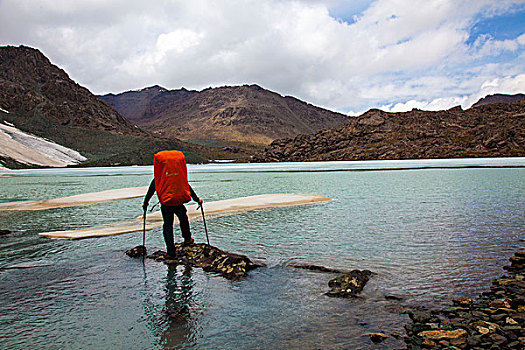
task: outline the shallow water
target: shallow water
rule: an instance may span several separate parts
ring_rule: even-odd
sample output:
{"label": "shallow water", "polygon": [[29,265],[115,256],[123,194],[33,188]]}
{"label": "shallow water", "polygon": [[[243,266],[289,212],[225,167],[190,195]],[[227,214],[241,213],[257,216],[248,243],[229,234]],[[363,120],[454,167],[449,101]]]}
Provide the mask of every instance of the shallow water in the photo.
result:
{"label": "shallow water", "polygon": [[[523,246],[525,202],[524,158],[463,160],[194,165],[189,167],[190,182],[200,197],[208,201],[266,193],[297,193],[328,196],[335,200],[324,204],[266,210],[207,220],[211,243],[226,250],[241,253],[265,261],[269,266],[252,272],[243,281],[231,282],[197,269],[171,268],[153,261],[127,258],[122,251],[142,243],[142,232],[103,238],[69,241],[40,238],[38,232],[86,227],[141,216],[141,198],[36,212],[0,212],[0,228],[19,231],[0,239],[0,340],[4,349],[31,345],[41,348],[197,348],[201,349],[348,348],[403,348],[403,340],[391,337],[381,345],[372,345],[365,333],[378,331],[403,334],[403,326],[408,318],[399,308],[421,305],[437,307],[460,295],[474,297],[486,288],[492,279],[503,273],[502,266],[515,250]],[[116,188],[148,185],[152,175],[152,167],[53,169],[8,172],[0,177],[0,201],[45,199]],[[338,299],[326,297],[327,283],[334,275],[286,268],[288,262],[303,262],[344,269],[370,269],[375,273],[359,299]],[[149,252],[163,247],[161,228],[146,233]],[[192,232],[197,241],[206,241],[202,222],[192,222]],[[385,295],[401,296],[403,301],[386,300]],[[28,269],[12,269],[12,267],[47,265]],[[494,166],[499,168],[461,168],[465,167]]]}

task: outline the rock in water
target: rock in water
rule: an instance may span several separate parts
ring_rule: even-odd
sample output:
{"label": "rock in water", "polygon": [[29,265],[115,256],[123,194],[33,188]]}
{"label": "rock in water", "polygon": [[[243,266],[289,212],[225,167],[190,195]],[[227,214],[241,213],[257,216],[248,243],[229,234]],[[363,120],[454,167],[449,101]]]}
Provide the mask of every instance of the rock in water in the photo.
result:
{"label": "rock in water", "polygon": [[331,290],[325,294],[332,297],[353,297],[360,293],[368,281],[373,272],[366,270],[361,271],[356,269],[349,272],[345,274],[339,276],[334,279],[330,280],[328,284]]}
{"label": "rock in water", "polygon": [[202,243],[189,245],[175,244],[175,252],[174,256],[169,256],[163,251],[158,251],[148,256],[148,258],[164,262],[167,264],[179,264],[202,268],[204,271],[217,273],[230,280],[236,280],[246,276],[247,272],[256,268],[266,266],[262,264],[253,262],[246,256],[227,252],[206,244]]}
{"label": "rock in water", "polygon": [[370,338],[372,342],[377,344],[382,342],[389,337],[386,334],[382,333],[369,333],[368,335]]}
{"label": "rock in water", "polygon": [[287,265],[287,266],[300,269],[304,269],[313,271],[331,273],[344,273],[346,272],[337,269],[329,268],[323,266],[317,265],[308,264],[296,263],[291,263]]}
{"label": "rock in water", "polygon": [[453,299],[454,306],[447,307],[427,313],[415,312],[409,314],[412,322],[406,325],[407,336],[405,341],[409,349],[429,348],[434,349],[450,349],[454,348],[467,349],[525,349],[525,252],[518,252],[510,259],[511,265],[503,268],[509,273],[493,281],[489,291],[484,291],[476,301],[465,297]]}
{"label": "rock in water", "polygon": [[147,251],[146,252],[146,247],[142,245],[140,245],[126,251],[125,254],[132,258],[141,257],[145,255],[146,255]]}
{"label": "rock in water", "polygon": [[0,229],[0,236],[7,235],[11,233],[11,231],[9,230]]}

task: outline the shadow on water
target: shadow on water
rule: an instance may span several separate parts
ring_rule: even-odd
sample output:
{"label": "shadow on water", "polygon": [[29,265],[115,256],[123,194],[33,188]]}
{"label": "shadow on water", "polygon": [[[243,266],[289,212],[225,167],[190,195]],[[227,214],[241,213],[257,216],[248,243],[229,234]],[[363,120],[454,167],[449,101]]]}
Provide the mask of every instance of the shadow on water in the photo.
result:
{"label": "shadow on water", "polygon": [[177,273],[177,265],[168,265],[165,290],[165,306],[162,314],[166,317],[166,323],[165,328],[160,337],[160,345],[162,349],[173,349],[180,348],[192,341],[193,337],[191,306],[193,302],[193,288],[192,271],[191,267],[185,266],[181,274]]}

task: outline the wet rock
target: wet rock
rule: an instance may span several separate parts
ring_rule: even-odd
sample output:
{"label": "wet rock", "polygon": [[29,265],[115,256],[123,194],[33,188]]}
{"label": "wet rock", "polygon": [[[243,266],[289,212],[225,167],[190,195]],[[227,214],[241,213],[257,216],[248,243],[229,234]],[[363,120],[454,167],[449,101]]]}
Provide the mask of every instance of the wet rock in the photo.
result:
{"label": "wet rock", "polygon": [[434,340],[447,339],[456,339],[467,336],[467,332],[463,329],[459,329],[451,331],[445,330],[440,330],[424,331],[419,333],[418,336],[425,338]]}
{"label": "wet rock", "polygon": [[377,344],[382,342],[389,337],[387,335],[383,333],[369,333],[368,335],[372,342]]}
{"label": "wet rock", "polygon": [[453,300],[454,305],[465,306],[469,306],[472,304],[473,300],[470,298],[465,297],[462,297],[454,299]]}
{"label": "wet rock", "polygon": [[286,266],[290,267],[309,270],[314,271],[330,273],[345,273],[347,272],[341,270],[329,268],[323,266],[308,264],[295,263],[291,263]]}
{"label": "wet rock", "polygon": [[175,244],[175,254],[172,256],[167,255],[164,251],[157,251],[147,257],[168,264],[177,264],[195,267],[199,267],[208,272],[216,273],[230,280],[236,280],[246,276],[247,272],[256,268],[265,266],[264,264],[252,262],[247,256],[228,252],[219,249],[213,246],[202,243],[189,245]]}
{"label": "wet rock", "polygon": [[332,289],[325,294],[332,297],[353,297],[359,294],[362,290],[368,281],[373,272],[366,270],[353,270],[345,274],[339,276],[329,281],[328,285]]}
{"label": "wet rock", "polygon": [[133,258],[141,257],[145,255],[146,255],[147,251],[145,246],[141,245],[140,245],[126,251],[125,254]]}
{"label": "wet rock", "polygon": [[525,349],[525,330],[523,326],[525,322],[525,284],[522,277],[524,273],[525,255],[522,251],[510,259],[511,265],[506,268],[510,273],[494,281],[489,291],[482,292],[478,300],[473,300],[469,298],[458,298],[453,300],[454,306],[430,312],[413,312],[409,314],[413,322],[406,325],[407,336],[405,342],[409,348],[421,348],[442,349],[446,348],[473,349]]}

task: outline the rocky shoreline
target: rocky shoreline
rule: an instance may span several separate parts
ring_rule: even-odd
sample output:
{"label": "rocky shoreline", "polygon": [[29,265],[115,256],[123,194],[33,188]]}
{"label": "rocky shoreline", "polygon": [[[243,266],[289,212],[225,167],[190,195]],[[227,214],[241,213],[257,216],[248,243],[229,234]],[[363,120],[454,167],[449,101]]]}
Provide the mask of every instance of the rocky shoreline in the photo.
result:
{"label": "rocky shoreline", "polygon": [[508,273],[493,281],[490,290],[482,293],[477,301],[469,298],[458,298],[453,300],[453,306],[428,312],[418,311],[409,313],[412,322],[405,326],[407,334],[405,342],[410,350],[431,349],[525,349],[525,252],[521,251],[510,258],[511,265],[503,267]]}

